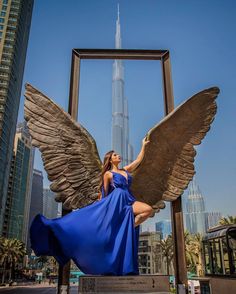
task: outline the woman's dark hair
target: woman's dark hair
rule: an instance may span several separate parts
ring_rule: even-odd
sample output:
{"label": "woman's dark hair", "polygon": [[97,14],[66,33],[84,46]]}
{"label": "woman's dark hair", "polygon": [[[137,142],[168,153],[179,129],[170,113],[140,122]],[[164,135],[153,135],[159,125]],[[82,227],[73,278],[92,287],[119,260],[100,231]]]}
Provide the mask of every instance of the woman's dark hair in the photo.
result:
{"label": "woman's dark hair", "polygon": [[110,161],[113,153],[116,151],[112,150],[108,152],[107,152],[104,157],[102,170],[101,175],[101,179],[99,187],[99,191],[103,190],[102,189],[103,181],[103,177],[107,170],[108,172],[112,167],[112,165]]}

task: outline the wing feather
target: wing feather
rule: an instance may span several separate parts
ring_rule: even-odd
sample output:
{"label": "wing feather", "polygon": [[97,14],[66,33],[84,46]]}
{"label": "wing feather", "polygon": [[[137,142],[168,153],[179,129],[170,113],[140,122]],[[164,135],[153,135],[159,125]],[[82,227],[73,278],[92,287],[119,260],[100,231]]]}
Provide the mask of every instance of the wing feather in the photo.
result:
{"label": "wing feather", "polygon": [[26,84],[25,101],[25,117],[32,139],[32,144],[40,149],[42,155],[43,163],[49,179],[52,183],[50,187],[52,191],[56,192],[56,201],[63,202],[64,208],[69,209],[79,208],[96,201],[102,165],[95,142],[93,138],[84,127],[77,123],[62,109],[46,96],[29,84]]}
{"label": "wing feather", "polygon": [[196,153],[194,146],[200,144],[209,130],[210,126],[214,119],[217,110],[217,106],[215,100],[219,92],[218,87],[213,87],[205,90],[195,95],[183,103],[169,114],[157,125],[150,130],[147,135],[147,139],[150,141],[146,147],[144,157],[142,161],[132,174],[133,178],[131,189],[132,193],[139,199],[154,206],[160,201],[173,201],[182,194],[195,174],[194,165],[194,160]]}

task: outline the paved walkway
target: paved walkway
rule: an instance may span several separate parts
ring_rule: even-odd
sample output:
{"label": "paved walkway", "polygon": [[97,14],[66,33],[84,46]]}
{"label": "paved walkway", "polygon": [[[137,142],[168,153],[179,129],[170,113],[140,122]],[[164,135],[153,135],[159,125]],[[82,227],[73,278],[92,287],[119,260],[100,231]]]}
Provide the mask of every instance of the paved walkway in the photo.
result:
{"label": "paved walkway", "polygon": [[[47,284],[34,284],[36,285],[19,286],[1,287],[0,288],[0,294],[6,293],[7,294],[11,294],[9,293],[16,294],[25,294],[23,293],[30,294],[38,293],[47,294],[55,294],[56,292],[56,285],[50,285],[50,286]],[[78,293],[78,286],[71,286],[70,290],[70,294],[73,294]]]}

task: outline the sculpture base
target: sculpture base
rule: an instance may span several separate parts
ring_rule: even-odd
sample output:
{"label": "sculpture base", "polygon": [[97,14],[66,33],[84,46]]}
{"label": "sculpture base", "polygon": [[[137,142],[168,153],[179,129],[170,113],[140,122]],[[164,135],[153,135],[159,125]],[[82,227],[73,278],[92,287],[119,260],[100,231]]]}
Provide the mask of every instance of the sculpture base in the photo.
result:
{"label": "sculpture base", "polygon": [[79,293],[140,293],[151,293],[168,294],[170,293],[169,276],[163,275],[150,275],[128,276],[92,276],[86,275],[79,277]]}

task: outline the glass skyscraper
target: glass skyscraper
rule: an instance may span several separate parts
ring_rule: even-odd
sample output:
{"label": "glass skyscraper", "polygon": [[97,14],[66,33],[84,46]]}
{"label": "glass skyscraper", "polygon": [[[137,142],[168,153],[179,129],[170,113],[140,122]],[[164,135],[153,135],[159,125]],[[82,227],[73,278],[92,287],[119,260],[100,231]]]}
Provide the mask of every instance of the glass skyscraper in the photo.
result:
{"label": "glass skyscraper", "polygon": [[170,235],[172,232],[171,221],[169,220],[164,220],[157,222],[155,225],[155,231],[160,233],[161,235],[161,239],[166,239],[168,235]]}
{"label": "glass skyscraper", "polygon": [[194,177],[193,179],[190,183],[188,189],[188,195],[186,203],[186,211],[185,215],[186,221],[186,229],[192,234],[198,234],[196,233],[204,234],[206,231],[206,216],[204,199],[202,195],[198,185],[197,186],[196,181]]}
{"label": "glass skyscraper", "polygon": [[[43,214],[43,175],[42,171],[34,169],[33,170],[32,186],[31,193],[31,201],[29,215],[29,220],[28,227],[30,227],[32,221],[35,216],[40,213]],[[27,246],[27,252],[28,254],[31,250],[30,249],[30,242],[29,237],[28,235]]]}
{"label": "glass skyscraper", "polygon": [[219,212],[209,212],[206,214],[207,218],[207,229],[209,229],[218,225],[219,225],[219,222],[222,217],[222,214]]}
{"label": "glass skyscraper", "polygon": [[[133,161],[133,147],[129,141],[129,125],[128,106],[128,102],[125,96],[124,91],[124,68],[122,60],[115,60],[113,64],[112,92],[112,149],[119,153],[122,158],[121,166],[123,167]],[[119,5],[118,7],[118,15],[116,23],[116,27],[115,46],[116,49],[121,49],[121,37],[120,24]]]}
{"label": "glass skyscraper", "polygon": [[31,138],[27,127],[25,122],[18,125],[15,137],[13,153],[12,157],[10,173],[8,185],[8,190],[5,211],[4,215],[3,228],[2,235],[9,238],[16,238],[26,243],[27,239],[28,231],[29,213],[31,194],[32,178],[34,155],[34,149],[31,143]]}
{"label": "glass skyscraper", "polygon": [[2,232],[3,224],[3,220],[7,197],[7,193],[12,156],[14,139],[19,106],[21,91],[23,74],[30,28],[34,0],[1,0],[0,3],[0,235]]}
{"label": "glass skyscraper", "polygon": [[48,218],[51,219],[56,218],[58,215],[58,202],[55,201],[55,193],[53,192],[48,188],[44,188],[43,191],[43,215]]}

